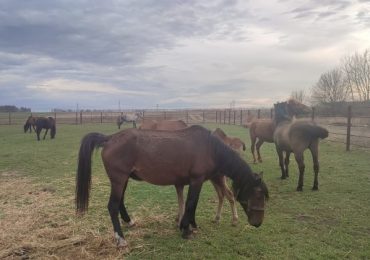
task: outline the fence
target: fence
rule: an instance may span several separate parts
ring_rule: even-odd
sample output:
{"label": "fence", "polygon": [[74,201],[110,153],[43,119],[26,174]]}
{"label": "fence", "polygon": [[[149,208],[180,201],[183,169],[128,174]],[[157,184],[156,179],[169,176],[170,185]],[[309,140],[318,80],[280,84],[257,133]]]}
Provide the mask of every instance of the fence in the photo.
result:
{"label": "fence", "polygon": [[[348,151],[353,147],[370,148],[370,105],[360,107],[351,105],[346,105],[334,110],[318,108],[313,108],[312,113],[309,117],[329,130],[329,142],[343,143]],[[188,124],[214,123],[223,124],[244,125],[254,118],[261,119],[269,119],[273,117],[273,109],[207,109],[203,110],[199,109],[185,109],[181,110],[143,110],[144,120],[151,119],[173,119],[182,120]],[[133,111],[118,112],[102,111],[82,111],[78,112],[62,112],[40,113],[32,113],[33,116],[51,116],[56,118],[58,124],[65,124],[108,123],[115,124],[118,116],[124,113]],[[0,113],[0,125],[23,125],[30,113],[17,112],[15,113]]]}

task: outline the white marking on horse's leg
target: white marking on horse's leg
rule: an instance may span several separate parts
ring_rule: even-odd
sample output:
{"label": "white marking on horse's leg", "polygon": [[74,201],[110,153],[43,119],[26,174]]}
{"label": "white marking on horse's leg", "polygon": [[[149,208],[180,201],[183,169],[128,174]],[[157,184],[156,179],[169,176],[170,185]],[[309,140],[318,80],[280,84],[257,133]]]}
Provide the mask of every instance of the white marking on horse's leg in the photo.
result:
{"label": "white marking on horse's leg", "polygon": [[128,224],[129,229],[130,227],[134,227],[136,225],[135,221],[131,220],[130,221]]}
{"label": "white marking on horse's leg", "polygon": [[115,232],[114,234],[115,240],[116,238],[117,247],[122,248],[128,246],[128,243],[127,242],[123,237],[119,236],[117,232]]}
{"label": "white marking on horse's leg", "polygon": [[238,221],[238,216],[236,207],[235,203],[235,199],[233,194],[231,190],[227,187],[226,183],[224,183],[225,195],[227,198],[230,204],[231,209],[232,213],[232,225],[235,226],[237,225]]}
{"label": "white marking on horse's leg", "polygon": [[178,216],[177,223],[178,227],[179,227],[183,216],[185,211],[185,202],[183,196],[183,190],[184,186],[176,186],[175,185],[178,199]]}

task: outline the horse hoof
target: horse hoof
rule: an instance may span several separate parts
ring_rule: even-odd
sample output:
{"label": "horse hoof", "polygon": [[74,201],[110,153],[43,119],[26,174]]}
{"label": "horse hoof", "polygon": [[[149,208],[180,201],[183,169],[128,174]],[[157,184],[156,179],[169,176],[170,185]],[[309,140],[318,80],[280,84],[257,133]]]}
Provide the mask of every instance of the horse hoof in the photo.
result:
{"label": "horse hoof", "polygon": [[128,246],[128,242],[124,239],[123,238],[119,238],[117,241],[117,248],[124,248]]}
{"label": "horse hoof", "polygon": [[183,230],[182,234],[182,238],[185,239],[190,239],[194,236],[192,236],[192,231],[189,229],[185,230]]}
{"label": "horse hoof", "polygon": [[303,192],[303,188],[301,187],[297,187],[297,189],[296,190],[301,192],[302,190]]}
{"label": "horse hoof", "polygon": [[281,176],[282,181],[283,180],[287,178],[285,176]]}
{"label": "horse hoof", "polygon": [[131,220],[128,224],[128,227],[131,228],[135,226],[136,226],[136,222],[135,222]]}
{"label": "horse hoof", "polygon": [[315,185],[312,189],[312,191],[318,191],[318,187],[316,186]]}
{"label": "horse hoof", "polygon": [[236,227],[238,223],[238,221],[232,221],[232,226]]}

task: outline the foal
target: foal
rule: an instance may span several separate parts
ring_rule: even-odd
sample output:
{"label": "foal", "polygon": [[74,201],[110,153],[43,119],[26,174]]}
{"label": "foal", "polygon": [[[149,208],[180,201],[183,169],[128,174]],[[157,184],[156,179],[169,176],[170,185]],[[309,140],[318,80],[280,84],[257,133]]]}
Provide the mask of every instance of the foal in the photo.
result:
{"label": "foal", "polygon": [[[306,149],[310,150],[312,156],[315,176],[314,177],[314,182],[312,190],[318,190],[318,183],[319,163],[318,158],[319,140],[328,137],[328,130],[317,125],[312,121],[291,119],[287,111],[284,103],[278,103],[274,105],[275,109],[275,118],[274,118],[276,126],[273,137],[279,159],[279,163],[282,174],[281,178],[284,179],[289,176],[288,171],[290,153],[294,153],[299,169],[299,177],[297,191],[302,191],[305,166],[303,154]],[[283,152],[287,153],[284,158]]]}

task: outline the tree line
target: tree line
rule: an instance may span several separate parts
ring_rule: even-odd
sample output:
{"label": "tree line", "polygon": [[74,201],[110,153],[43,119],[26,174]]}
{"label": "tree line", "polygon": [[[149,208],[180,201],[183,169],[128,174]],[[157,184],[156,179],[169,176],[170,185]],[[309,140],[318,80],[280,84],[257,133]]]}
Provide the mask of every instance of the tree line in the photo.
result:
{"label": "tree line", "polygon": [[[312,104],[316,105],[341,102],[349,101],[354,102],[363,102],[370,101],[370,50],[366,49],[363,53],[356,52],[355,54],[346,56],[341,59],[340,65],[332,69],[321,74],[317,82],[310,88],[310,99]],[[291,96],[301,101],[305,101],[308,97],[304,90],[297,90],[292,92]]]}
{"label": "tree line", "polygon": [[0,107],[0,112],[31,112],[31,109],[30,108],[22,107],[19,108],[13,105],[3,105],[1,106]]}

